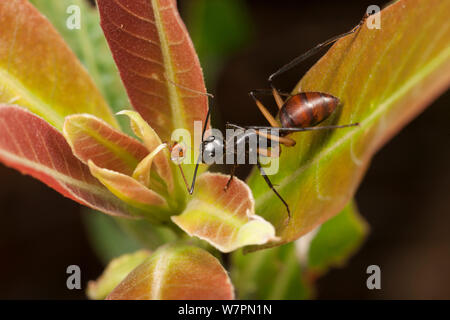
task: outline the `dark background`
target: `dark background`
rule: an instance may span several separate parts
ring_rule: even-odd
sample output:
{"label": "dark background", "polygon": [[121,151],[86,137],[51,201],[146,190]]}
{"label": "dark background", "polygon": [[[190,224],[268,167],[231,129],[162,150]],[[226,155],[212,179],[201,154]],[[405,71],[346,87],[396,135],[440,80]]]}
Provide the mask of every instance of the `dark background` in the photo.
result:
{"label": "dark background", "polygon": [[[318,298],[333,299],[450,299],[450,195],[450,148],[448,127],[450,94],[447,92],[434,102],[428,109],[388,143],[374,158],[371,166],[356,196],[361,213],[371,226],[371,232],[363,248],[350,260],[345,268],[334,269],[318,281]],[[97,277],[103,269],[102,263],[96,256],[88,241],[79,205],[61,196],[41,183],[0,165],[0,253],[0,298],[15,299],[75,299],[84,297],[84,291],[69,291],[66,287],[66,267],[76,263],[82,270],[83,282]],[[245,0],[254,23],[253,39],[230,58],[225,60],[215,87],[217,112],[215,122],[219,127],[226,121],[243,124],[263,124],[264,120],[248,97],[247,92],[253,88],[265,88],[267,76],[288,60],[330,37],[350,29],[358,23],[368,5],[375,4],[382,6],[385,2],[365,1],[328,1],[273,1]],[[372,264],[380,265],[382,274],[382,290],[369,291],[366,287],[366,267]],[[279,79],[280,87],[287,91],[293,87],[303,73],[315,62],[311,59],[293,73],[287,74]]]}

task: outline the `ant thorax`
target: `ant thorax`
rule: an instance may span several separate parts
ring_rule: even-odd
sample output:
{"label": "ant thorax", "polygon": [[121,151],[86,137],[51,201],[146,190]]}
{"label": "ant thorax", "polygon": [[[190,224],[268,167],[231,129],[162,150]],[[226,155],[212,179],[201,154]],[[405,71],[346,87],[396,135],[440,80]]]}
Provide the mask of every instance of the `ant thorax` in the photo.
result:
{"label": "ant thorax", "polygon": [[223,138],[222,134],[218,131],[208,136],[201,144],[202,163],[209,164],[256,164],[259,156],[258,150],[272,148],[278,148],[278,143],[275,141],[268,141],[268,139],[260,135],[254,129],[242,130],[232,130],[226,129],[226,139]]}

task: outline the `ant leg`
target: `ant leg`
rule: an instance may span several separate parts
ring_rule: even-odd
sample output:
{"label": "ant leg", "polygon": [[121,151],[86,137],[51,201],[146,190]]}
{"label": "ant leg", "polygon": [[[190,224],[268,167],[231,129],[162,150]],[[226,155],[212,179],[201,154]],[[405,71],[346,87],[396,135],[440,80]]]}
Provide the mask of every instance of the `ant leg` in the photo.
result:
{"label": "ant leg", "polygon": [[[270,140],[279,142],[280,143],[288,147],[290,147],[295,146],[296,142],[296,141],[290,138],[286,137],[282,137],[278,135],[274,135],[267,133],[259,131],[259,130],[252,127],[248,127],[247,129],[255,129],[257,134]],[[269,130],[275,127],[266,127],[263,129],[267,129]],[[278,127],[275,129],[279,129]]]}
{"label": "ant leg", "polygon": [[235,170],[238,166],[239,165],[235,164],[232,167],[230,177],[225,187],[224,186],[224,191],[227,191],[229,188],[235,176]]}
{"label": "ant leg", "polygon": [[[191,187],[192,188],[188,189],[189,194],[191,194],[192,195],[194,190],[196,179],[199,167],[201,161],[202,155],[203,150],[201,150],[195,167]],[[201,147],[203,144],[204,138],[208,123],[210,118],[211,112],[211,107],[209,104],[208,110],[203,128],[202,133],[202,142]],[[181,165],[180,168],[182,170]]]}
{"label": "ant leg", "polygon": [[227,128],[239,129],[242,130],[252,129],[256,130],[256,133],[261,136],[273,141],[276,141],[286,146],[290,147],[295,145],[296,144],[295,140],[291,139],[287,137],[281,137],[278,135],[274,135],[267,133],[259,131],[259,129],[269,130],[274,129],[279,129],[283,130],[284,128],[280,127],[276,127],[254,126],[250,126],[242,127],[234,124],[228,123],[226,125]]}
{"label": "ant leg", "polygon": [[[250,93],[252,93],[255,95],[273,95],[273,93],[272,89],[255,89],[250,91]],[[293,95],[291,94],[286,92],[282,92],[280,91],[277,93],[281,96],[287,97],[291,97]]]}
{"label": "ant leg", "polygon": [[257,166],[260,171],[261,176],[263,177],[265,181],[268,185],[271,190],[272,188],[272,190],[282,202],[285,206],[287,210],[288,214],[288,219],[292,218],[291,217],[289,206],[286,202],[277,191],[266,174],[261,165],[259,161],[257,161]]}
{"label": "ant leg", "polygon": [[178,166],[182,176],[184,182],[186,187],[187,191],[190,192],[190,189],[189,184],[182,168],[181,164],[176,165]]}
{"label": "ant leg", "polygon": [[273,84],[271,84],[272,92],[274,98],[279,109],[281,109],[284,104],[284,101],[281,97],[278,91]]}
{"label": "ant leg", "polygon": [[277,148],[268,150],[269,149],[263,148],[258,148],[257,151],[258,154],[265,157],[279,157],[280,153],[280,151],[279,144]]}
{"label": "ant leg", "polygon": [[[293,132],[313,131],[338,129],[352,127],[356,127],[360,125],[359,123],[351,123],[353,124],[338,125],[322,126],[312,127],[290,128],[279,127],[277,128],[272,127],[256,126],[246,126],[245,129],[262,130],[273,130],[275,129],[284,132],[292,133]],[[263,133],[260,134],[263,135]]]}
{"label": "ant leg", "polygon": [[249,94],[253,99],[261,112],[270,124],[271,126],[275,127],[279,127],[281,126],[277,120],[275,120],[275,119],[265,107],[256,97],[254,93],[255,92],[250,92]]}
{"label": "ant leg", "polygon": [[[183,177],[188,193],[192,195],[194,190],[197,175],[202,156],[202,151],[201,149],[194,171],[192,183],[190,189],[186,177],[180,164],[178,166]],[[214,95],[189,88],[179,84],[172,80],[165,74],[165,77],[168,82],[178,88],[200,95],[206,96],[210,98],[214,98]],[[204,138],[205,134],[211,114],[211,107],[212,103],[208,105],[208,109],[204,125],[202,131],[202,143],[204,142]]]}
{"label": "ant leg", "polygon": [[366,20],[368,16],[366,13],[363,18],[358,25],[351,30],[347,32],[333,37],[324,42],[319,44],[305,53],[292,60],[292,61],[283,66],[278,70],[269,76],[268,80],[272,88],[274,88],[273,79],[283,73],[291,69],[318,52],[323,48],[329,45],[346,36],[354,33],[359,30]]}
{"label": "ant leg", "polygon": [[274,98],[277,105],[280,110],[283,105],[284,103],[284,101],[282,98],[282,96],[288,97],[288,98],[292,96],[292,95],[288,93],[280,92],[275,88],[274,89],[273,85],[271,89],[256,89],[251,91],[250,94],[263,94],[272,95]]}

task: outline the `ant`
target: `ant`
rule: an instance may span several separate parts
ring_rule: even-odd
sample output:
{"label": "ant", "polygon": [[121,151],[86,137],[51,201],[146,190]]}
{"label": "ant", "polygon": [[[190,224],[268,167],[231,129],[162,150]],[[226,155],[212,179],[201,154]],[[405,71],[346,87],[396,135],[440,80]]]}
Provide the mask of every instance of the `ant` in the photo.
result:
{"label": "ant", "polygon": [[[350,31],[333,37],[294,59],[269,76],[268,81],[271,89],[260,89],[251,91],[248,93],[271,126],[246,126],[242,127],[234,124],[227,123],[227,128],[238,129],[242,132],[225,141],[212,135],[205,138],[205,134],[211,114],[211,106],[208,110],[202,132],[202,140],[200,146],[200,153],[195,169],[190,187],[180,165],[179,165],[188,193],[193,194],[198,170],[200,163],[206,163],[202,155],[212,158],[219,152],[225,158],[228,150],[226,145],[232,145],[234,150],[239,150],[238,145],[245,146],[246,156],[255,151],[260,155],[270,157],[280,155],[266,148],[259,148],[253,151],[248,141],[250,137],[255,136],[280,143],[286,147],[292,147],[297,143],[286,135],[296,132],[337,129],[358,126],[359,122],[345,125],[315,126],[331,116],[340,103],[339,99],[331,94],[320,92],[300,92],[292,95],[280,92],[273,83],[274,78],[293,68],[325,47],[348,35],[355,33],[367,19],[367,13],[358,25]],[[279,121],[275,119],[257,97],[256,94],[272,94],[279,109]],[[285,206],[288,214],[288,222],[291,217],[289,205],[277,191],[267,175],[258,159],[256,163],[261,175],[269,187]],[[172,158],[176,159],[184,156],[184,152],[175,144],[172,148]],[[234,162],[229,179],[223,191],[228,189],[235,175],[235,170],[238,165]],[[280,134],[267,133],[263,130],[275,131]],[[200,94],[214,97],[210,94],[198,92]],[[187,88],[181,87],[187,90],[194,91]],[[282,96],[287,97],[284,101]],[[234,156],[238,156],[235,151]]]}

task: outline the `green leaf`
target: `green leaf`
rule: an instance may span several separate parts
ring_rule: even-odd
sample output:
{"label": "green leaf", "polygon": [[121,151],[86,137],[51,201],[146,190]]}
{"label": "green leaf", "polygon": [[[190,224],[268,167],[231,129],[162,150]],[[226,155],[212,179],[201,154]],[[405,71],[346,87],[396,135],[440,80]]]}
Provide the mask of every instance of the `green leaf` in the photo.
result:
{"label": "green leaf", "polygon": [[22,0],[0,2],[0,27],[2,31],[0,35],[0,101],[7,104],[16,103],[28,109],[43,118],[61,131],[65,116],[76,113],[89,113],[97,116],[114,126],[118,125],[110,110],[91,78],[54,28],[28,1]]}
{"label": "green leaf", "polygon": [[240,299],[274,300],[299,299],[307,299],[311,293],[311,289],[303,277],[302,272],[302,268],[297,256],[294,243],[290,243],[279,247],[267,249],[245,254],[241,251],[237,251],[232,254],[232,260],[231,277],[236,289],[237,297]]}
{"label": "green leaf", "polygon": [[219,261],[205,250],[191,246],[176,244],[162,246],[144,262],[131,272],[111,293],[107,299],[112,300],[207,300],[211,299],[218,300],[228,300],[234,298],[234,291],[226,270],[220,265]]}
{"label": "green leaf", "polygon": [[282,244],[291,241],[305,234],[341,211],[354,195],[374,153],[396,133],[423,110],[429,103],[448,87],[450,80],[450,29],[448,23],[449,1],[431,0],[400,0],[385,8],[381,13],[381,29],[368,29],[366,24],[356,33],[339,40],[305,76],[295,90],[327,92],[339,98],[343,104],[324,125],[360,122],[359,127],[328,131],[302,132],[291,135],[297,142],[295,147],[282,149],[279,172],[270,178],[291,208],[292,217],[288,225],[284,225],[286,210],[282,204],[265,184],[256,169],[248,180],[256,200],[256,212],[275,225]]}
{"label": "green leaf", "polygon": [[368,226],[358,212],[355,203],[350,202],[343,211],[323,224],[311,242],[308,253],[308,273],[316,275],[320,275],[327,271],[331,267],[338,267],[343,265],[356,250],[360,247],[368,232]]}

